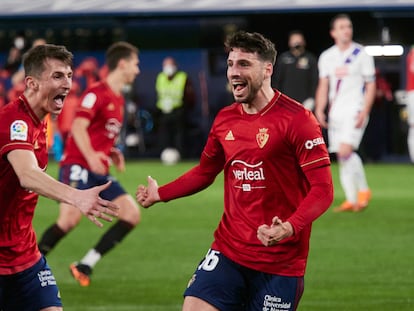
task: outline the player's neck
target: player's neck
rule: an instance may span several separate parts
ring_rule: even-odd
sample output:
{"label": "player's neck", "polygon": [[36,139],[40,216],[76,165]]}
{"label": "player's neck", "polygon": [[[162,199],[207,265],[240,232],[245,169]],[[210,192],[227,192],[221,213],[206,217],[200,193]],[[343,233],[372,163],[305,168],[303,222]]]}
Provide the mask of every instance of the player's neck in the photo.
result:
{"label": "player's neck", "polygon": [[337,42],[337,44],[336,44],[340,51],[342,51],[342,52],[347,50],[351,47],[352,43],[352,41],[347,41],[345,42]]}
{"label": "player's neck", "polygon": [[270,87],[265,89],[263,88],[259,90],[255,97],[251,102],[242,104],[243,108],[244,111],[248,114],[255,114],[259,112],[271,101],[275,94],[275,91]]}
{"label": "player's neck", "polygon": [[113,72],[109,74],[106,79],[106,82],[111,89],[115,94],[120,95],[122,94],[122,91],[125,85],[125,84],[122,78],[121,78],[114,72]]}
{"label": "player's neck", "polygon": [[39,119],[39,120],[43,120],[45,117],[49,112],[44,109],[47,105],[47,99],[43,98],[38,95],[40,93],[33,92],[29,89],[25,90],[24,95],[26,99],[28,104],[31,108],[33,112]]}

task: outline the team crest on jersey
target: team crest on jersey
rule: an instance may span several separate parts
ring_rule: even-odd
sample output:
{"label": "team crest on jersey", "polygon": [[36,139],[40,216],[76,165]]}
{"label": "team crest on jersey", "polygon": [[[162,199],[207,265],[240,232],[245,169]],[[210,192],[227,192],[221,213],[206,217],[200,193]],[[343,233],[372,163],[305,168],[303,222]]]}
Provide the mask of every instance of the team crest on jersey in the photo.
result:
{"label": "team crest on jersey", "polygon": [[10,127],[10,140],[12,141],[14,140],[27,141],[28,133],[28,127],[26,122],[22,120],[17,120],[13,122]]}
{"label": "team crest on jersey", "polygon": [[260,132],[256,134],[256,140],[258,144],[259,147],[262,148],[265,146],[268,141],[269,137],[268,130],[267,128],[260,128],[259,131]]}

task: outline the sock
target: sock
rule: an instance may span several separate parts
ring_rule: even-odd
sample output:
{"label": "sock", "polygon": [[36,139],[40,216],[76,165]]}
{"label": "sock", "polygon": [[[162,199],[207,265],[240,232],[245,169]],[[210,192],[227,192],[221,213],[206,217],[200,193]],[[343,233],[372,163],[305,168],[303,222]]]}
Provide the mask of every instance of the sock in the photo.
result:
{"label": "sock", "polygon": [[101,254],[94,249],[90,249],[85,256],[81,259],[80,264],[86,265],[90,267],[91,268],[93,268],[95,265],[100,259],[102,257]]}
{"label": "sock", "polygon": [[360,157],[357,153],[353,152],[351,156],[352,167],[354,172],[355,180],[358,192],[359,191],[367,191],[369,188],[367,182],[365,173],[362,161]]}
{"label": "sock", "polygon": [[66,234],[57,224],[53,224],[44,232],[40,241],[38,244],[38,247],[41,253],[44,255],[48,254],[56,245]]}
{"label": "sock", "polygon": [[338,159],[339,161],[339,175],[341,184],[344,191],[345,196],[346,200],[354,204],[357,202],[357,192],[358,190],[356,186],[354,173],[353,168],[353,164],[351,160],[352,154],[346,158],[342,158]]}
{"label": "sock", "polygon": [[95,247],[89,251],[85,256],[80,262],[89,266],[93,268],[103,255],[104,255],[122,241],[125,236],[135,227],[127,222],[120,220],[112,226],[102,237]]}

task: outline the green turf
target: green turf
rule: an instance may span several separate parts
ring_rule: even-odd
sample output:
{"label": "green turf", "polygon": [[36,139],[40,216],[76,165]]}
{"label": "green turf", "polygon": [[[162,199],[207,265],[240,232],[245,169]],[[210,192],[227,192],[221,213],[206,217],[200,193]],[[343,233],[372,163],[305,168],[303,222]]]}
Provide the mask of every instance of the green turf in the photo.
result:
{"label": "green turf", "polygon": [[[366,166],[367,176],[373,192],[373,198],[368,209],[360,213],[348,213],[336,214],[329,210],[314,223],[309,260],[305,282],[305,291],[299,307],[300,311],[343,311],[414,310],[414,191],[414,166],[407,164],[371,164]],[[214,184],[204,191],[190,197],[156,205],[147,210],[142,210],[142,222],[121,244],[98,263],[94,272],[91,287],[80,288],[69,275],[68,264],[81,258],[89,247],[93,246],[108,225],[103,229],[97,228],[86,219],[47,256],[57,279],[66,311],[166,311],[181,310],[182,293],[195,267],[210,245],[213,232],[222,213],[222,178],[220,175]],[[146,183],[146,176],[150,175],[163,184],[190,168],[194,162],[182,163],[175,166],[164,166],[156,161],[127,162],[127,173],[115,174],[133,196],[138,183]],[[35,219],[35,227],[39,234],[55,220],[58,212],[57,203],[41,198]],[[336,164],[332,166],[335,185],[335,204],[342,202],[343,194],[338,183]],[[48,170],[52,176],[56,176],[56,164],[51,163]]]}

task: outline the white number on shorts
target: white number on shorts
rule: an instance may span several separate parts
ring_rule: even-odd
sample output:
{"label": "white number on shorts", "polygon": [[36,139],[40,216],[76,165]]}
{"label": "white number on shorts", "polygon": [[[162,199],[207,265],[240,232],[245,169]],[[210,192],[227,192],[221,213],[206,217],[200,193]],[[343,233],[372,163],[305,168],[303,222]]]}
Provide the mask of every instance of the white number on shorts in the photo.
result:
{"label": "white number on shorts", "polygon": [[88,171],[80,166],[78,165],[73,165],[71,166],[70,179],[72,181],[82,181],[83,183],[87,183],[88,177]]}
{"label": "white number on shorts", "polygon": [[216,255],[220,253],[220,252],[213,250],[209,250],[205,258],[200,265],[199,264],[198,270],[202,269],[206,271],[213,271],[217,265],[219,261],[219,257]]}

